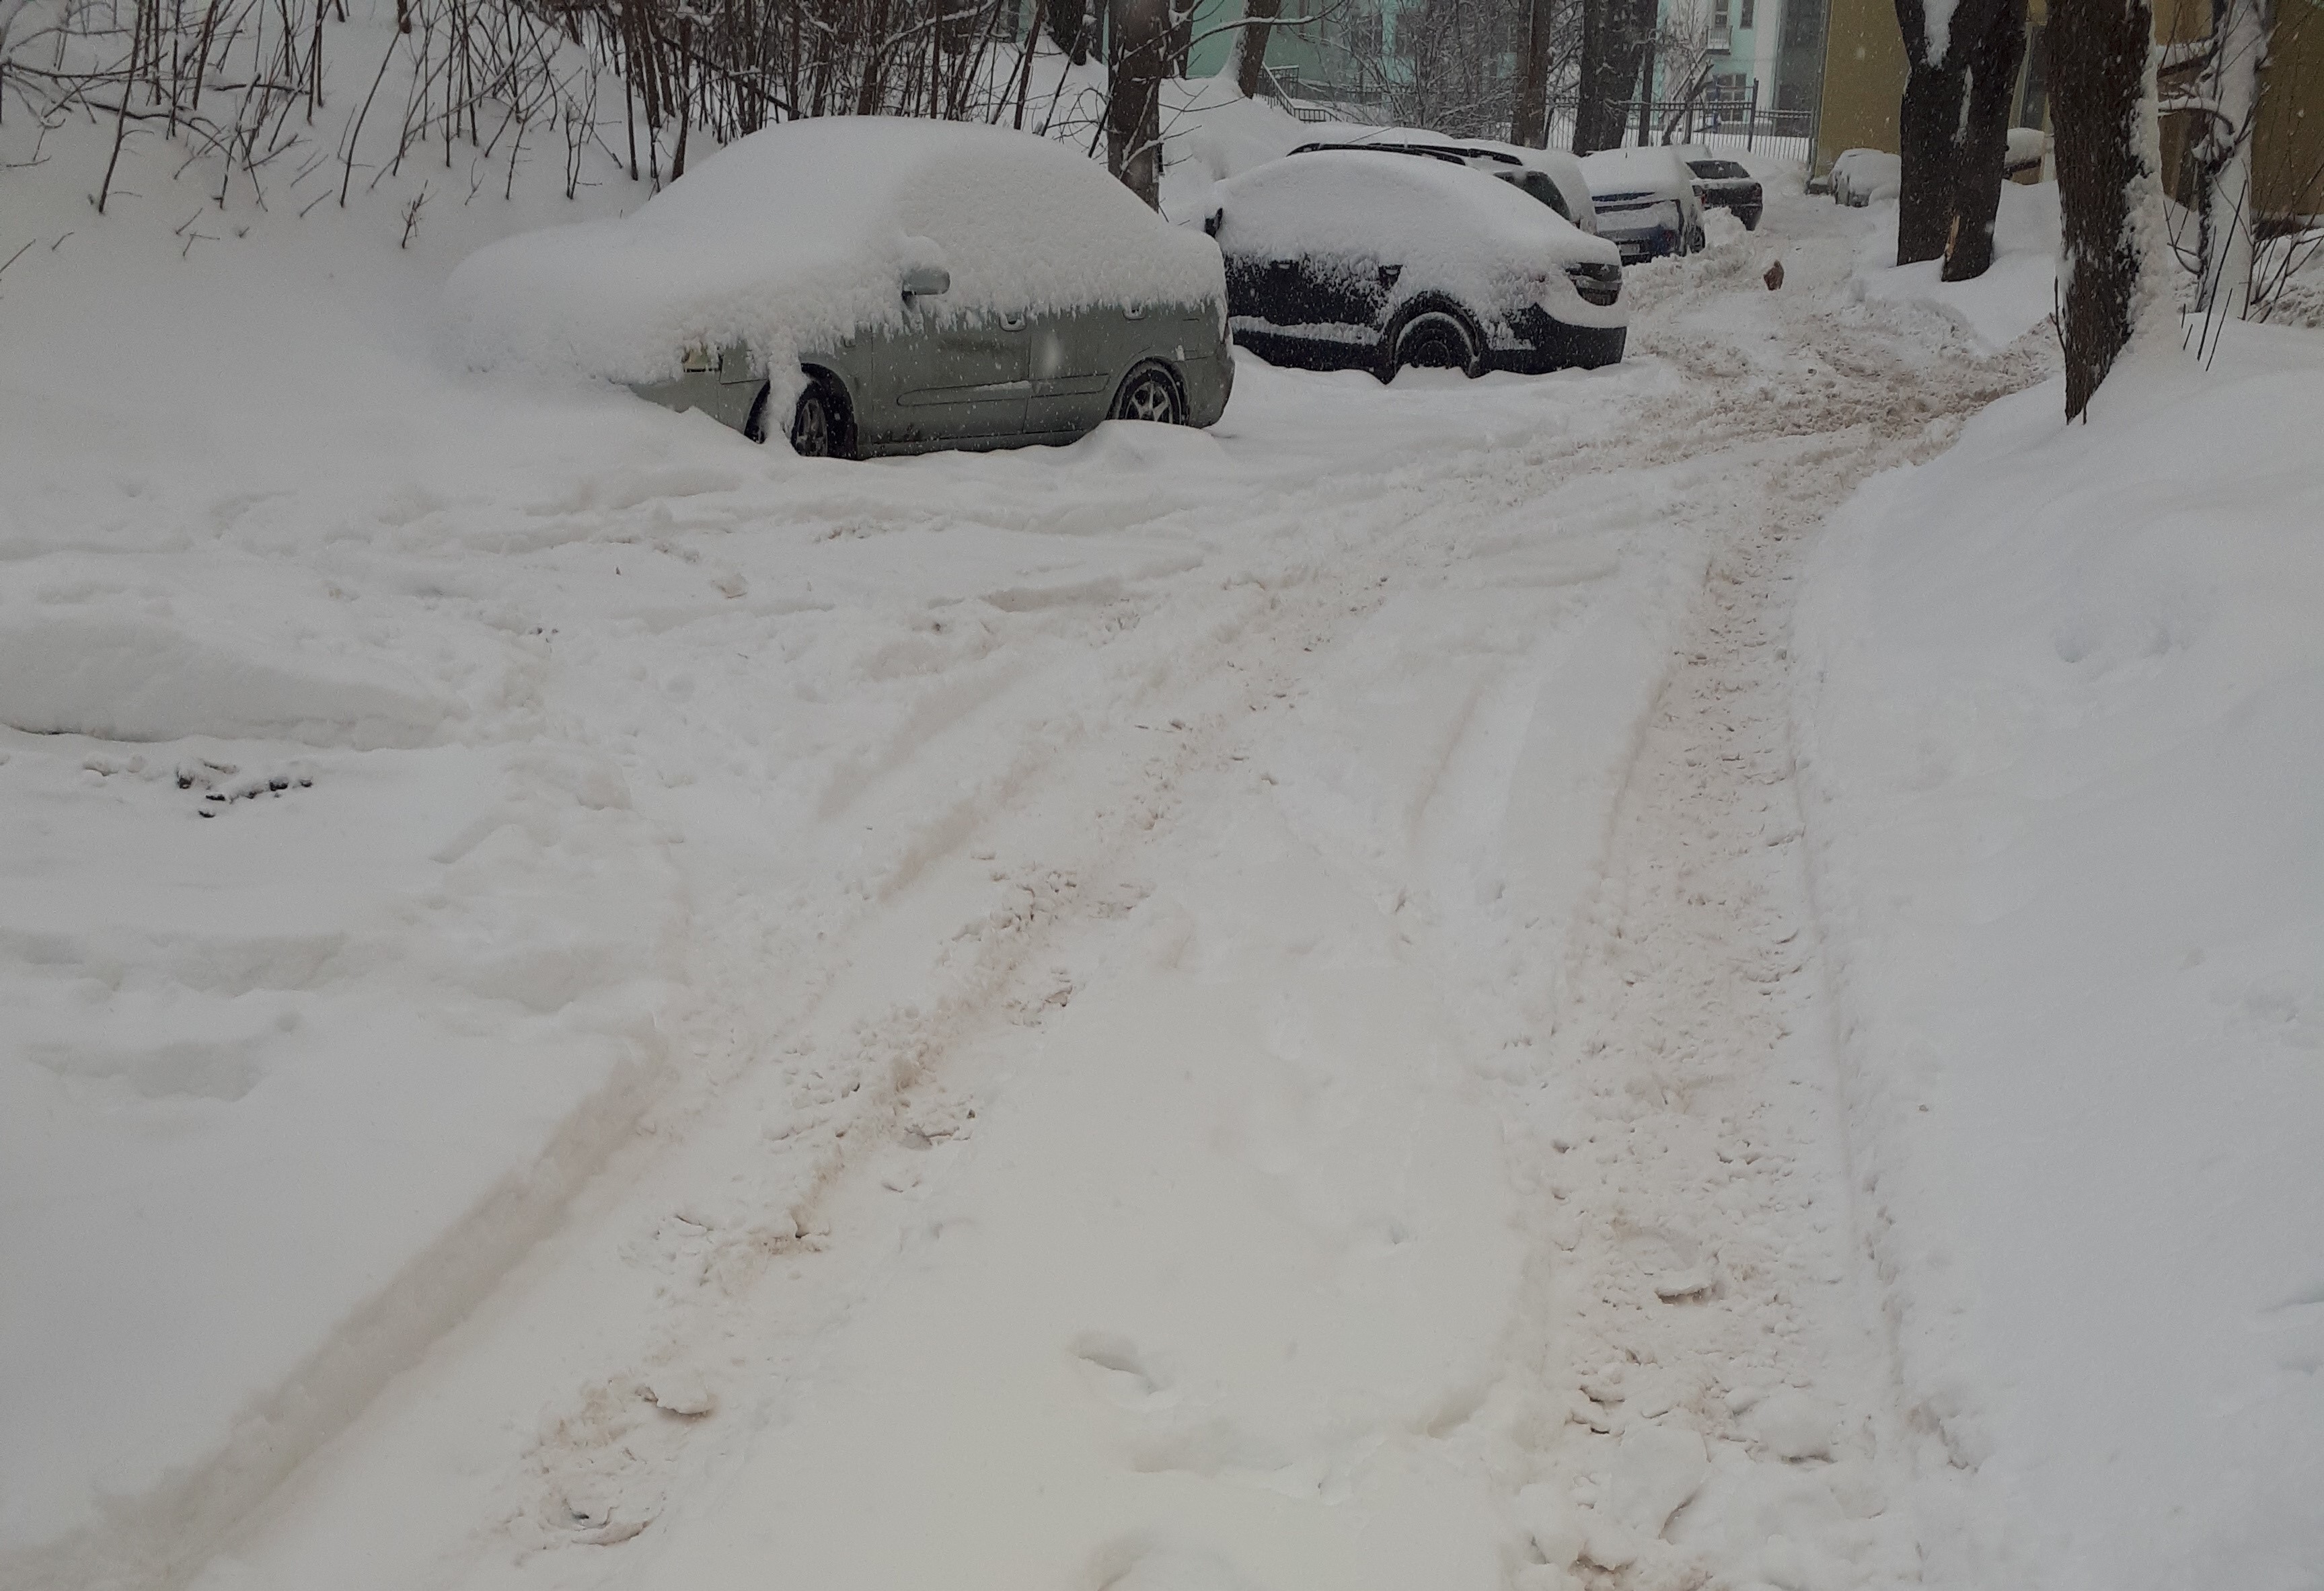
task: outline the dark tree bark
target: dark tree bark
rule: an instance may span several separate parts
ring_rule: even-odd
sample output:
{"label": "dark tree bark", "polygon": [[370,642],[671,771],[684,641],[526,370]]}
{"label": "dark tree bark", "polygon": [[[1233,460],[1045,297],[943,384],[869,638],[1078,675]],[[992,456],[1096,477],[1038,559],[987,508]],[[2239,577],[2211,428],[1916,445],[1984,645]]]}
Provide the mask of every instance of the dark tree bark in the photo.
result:
{"label": "dark tree bark", "polygon": [[1046,21],[1050,36],[1060,51],[1065,52],[1076,66],[1086,62],[1093,27],[1085,0],[1053,0],[1046,11]]}
{"label": "dark tree bark", "polygon": [[1160,87],[1167,62],[1170,32],[1169,0],[1111,0],[1109,35],[1109,87],[1106,117],[1109,170],[1150,207],[1157,208],[1160,166]]}
{"label": "dark tree bark", "polygon": [[1654,0],[1582,0],[1582,32],[1573,152],[1580,155],[1621,145],[1630,103],[1638,80],[1645,41],[1651,34],[1655,15]]}
{"label": "dark tree bark", "polygon": [[1956,155],[1950,232],[1941,274],[1944,281],[1964,280],[1982,275],[1991,266],[1996,223],[2006,162],[2009,116],[2018,66],[2024,49],[2025,0],[2002,0],[1967,53],[1969,85],[1966,119]]}
{"label": "dark tree bark", "polygon": [[[1901,173],[1897,265],[1940,258],[1947,240],[1966,73],[1950,38],[1946,51],[1933,53],[1923,0],[1895,0],[1909,70],[1898,118]],[[1962,5],[1954,14],[1953,27],[1958,30],[1965,21]]]}
{"label": "dark tree bark", "polygon": [[2061,208],[2063,292],[2061,336],[2064,352],[2067,418],[2081,416],[2135,330],[2142,260],[2136,212],[2156,179],[2148,164],[2141,124],[2153,36],[2152,13],[2147,0],[2053,0],[2046,31],[2052,67],[2049,81]]}
{"label": "dark tree bark", "polygon": [[1246,0],[1243,12],[1245,23],[1236,30],[1230,73],[1240,95],[1246,98],[1255,97],[1259,91],[1273,19],[1279,14],[1281,0]]}
{"label": "dark tree bark", "polygon": [[1508,142],[1523,146],[1539,148],[1546,143],[1547,82],[1556,0],[1526,0],[1523,13],[1525,19]]}

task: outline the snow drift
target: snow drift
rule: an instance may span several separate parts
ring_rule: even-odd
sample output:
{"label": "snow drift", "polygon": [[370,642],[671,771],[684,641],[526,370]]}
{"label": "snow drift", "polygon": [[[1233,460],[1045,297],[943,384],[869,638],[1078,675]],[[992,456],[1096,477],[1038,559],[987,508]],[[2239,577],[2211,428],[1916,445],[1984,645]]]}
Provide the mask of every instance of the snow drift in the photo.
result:
{"label": "snow drift", "polygon": [[1866,237],[1849,288],[1853,297],[1868,305],[1909,305],[1925,308],[1950,321],[1985,350],[1997,351],[2042,324],[2053,312],[2061,235],[2058,188],[2053,181],[2034,186],[2004,182],[1996,225],[1994,258],[1988,270],[1978,278],[1954,282],[1942,281],[1941,260],[1896,266],[1897,214],[1893,194],[1880,206],[1880,222]]}
{"label": "snow drift", "polygon": [[2147,1591],[2200,1584],[2310,1591],[2324,1556],[2324,540],[2313,442],[2324,422],[2324,338],[2234,326],[2214,378],[2172,356],[2117,367],[2084,428],[2061,426],[2055,382],[1996,404],[1942,460],[1870,484],[1824,541],[1797,625],[1804,682],[1798,706],[1818,893],[1837,961],[1863,1200],[1878,1247],[1907,1392],[1976,1480],[1987,1540],[1930,1565],[1932,1584]]}

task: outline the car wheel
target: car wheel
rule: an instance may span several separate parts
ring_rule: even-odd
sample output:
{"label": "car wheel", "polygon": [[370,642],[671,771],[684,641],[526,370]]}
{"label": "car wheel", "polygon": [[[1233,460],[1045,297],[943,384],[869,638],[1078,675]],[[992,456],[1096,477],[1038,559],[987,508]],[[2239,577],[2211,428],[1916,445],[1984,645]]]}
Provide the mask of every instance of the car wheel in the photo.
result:
{"label": "car wheel", "polygon": [[801,457],[828,457],[835,455],[839,422],[826,387],[816,382],[801,393],[795,409],[788,437],[794,452]]}
{"label": "car wheel", "polygon": [[1446,309],[1425,309],[1412,316],[1396,330],[1391,355],[1384,362],[1383,379],[1392,380],[1397,372],[1406,367],[1456,369],[1473,378],[1482,372],[1482,358],[1476,339],[1461,317]]}
{"label": "car wheel", "polygon": [[[853,457],[852,422],[844,394],[827,376],[809,373],[808,383],[795,404],[788,438],[794,452],[801,457]],[[754,442],[765,443],[770,434],[768,422],[772,396],[771,386],[762,387],[744,427],[744,435]]]}
{"label": "car wheel", "polygon": [[1683,241],[1683,253],[1689,254],[1700,253],[1707,248],[1707,236],[1702,227],[1696,225],[1689,228]]}
{"label": "car wheel", "polygon": [[1121,383],[1108,418],[1172,425],[1186,423],[1186,412],[1176,383],[1166,367],[1157,363],[1149,363],[1135,367]]}

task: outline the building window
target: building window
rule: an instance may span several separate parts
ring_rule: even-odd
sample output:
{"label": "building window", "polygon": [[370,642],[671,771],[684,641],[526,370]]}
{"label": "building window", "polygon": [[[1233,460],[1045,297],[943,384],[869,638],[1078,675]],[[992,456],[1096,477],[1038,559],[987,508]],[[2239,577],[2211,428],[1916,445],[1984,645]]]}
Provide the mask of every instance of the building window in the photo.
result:
{"label": "building window", "polygon": [[1756,0],[1741,0],[1739,14],[1739,27],[1748,30],[1755,27],[1755,18]]}
{"label": "building window", "polygon": [[1725,30],[1729,24],[1729,0],[1713,0],[1711,21],[1712,28]]}

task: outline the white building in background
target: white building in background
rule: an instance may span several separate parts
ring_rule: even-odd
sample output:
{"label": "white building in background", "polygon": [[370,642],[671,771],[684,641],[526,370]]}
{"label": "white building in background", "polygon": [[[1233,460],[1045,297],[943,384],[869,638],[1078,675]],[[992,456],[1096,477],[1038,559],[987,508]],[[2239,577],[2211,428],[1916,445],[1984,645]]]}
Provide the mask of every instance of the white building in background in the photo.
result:
{"label": "white building in background", "polygon": [[[1786,112],[1806,115],[1814,109],[1821,76],[1826,0],[1659,0],[1658,13],[1664,34],[1698,39],[1708,51],[1711,87],[1705,97],[1738,112],[1755,102],[1760,113]],[[1673,60],[1666,51],[1656,60],[1655,98],[1674,98],[1684,93],[1691,60]]]}

